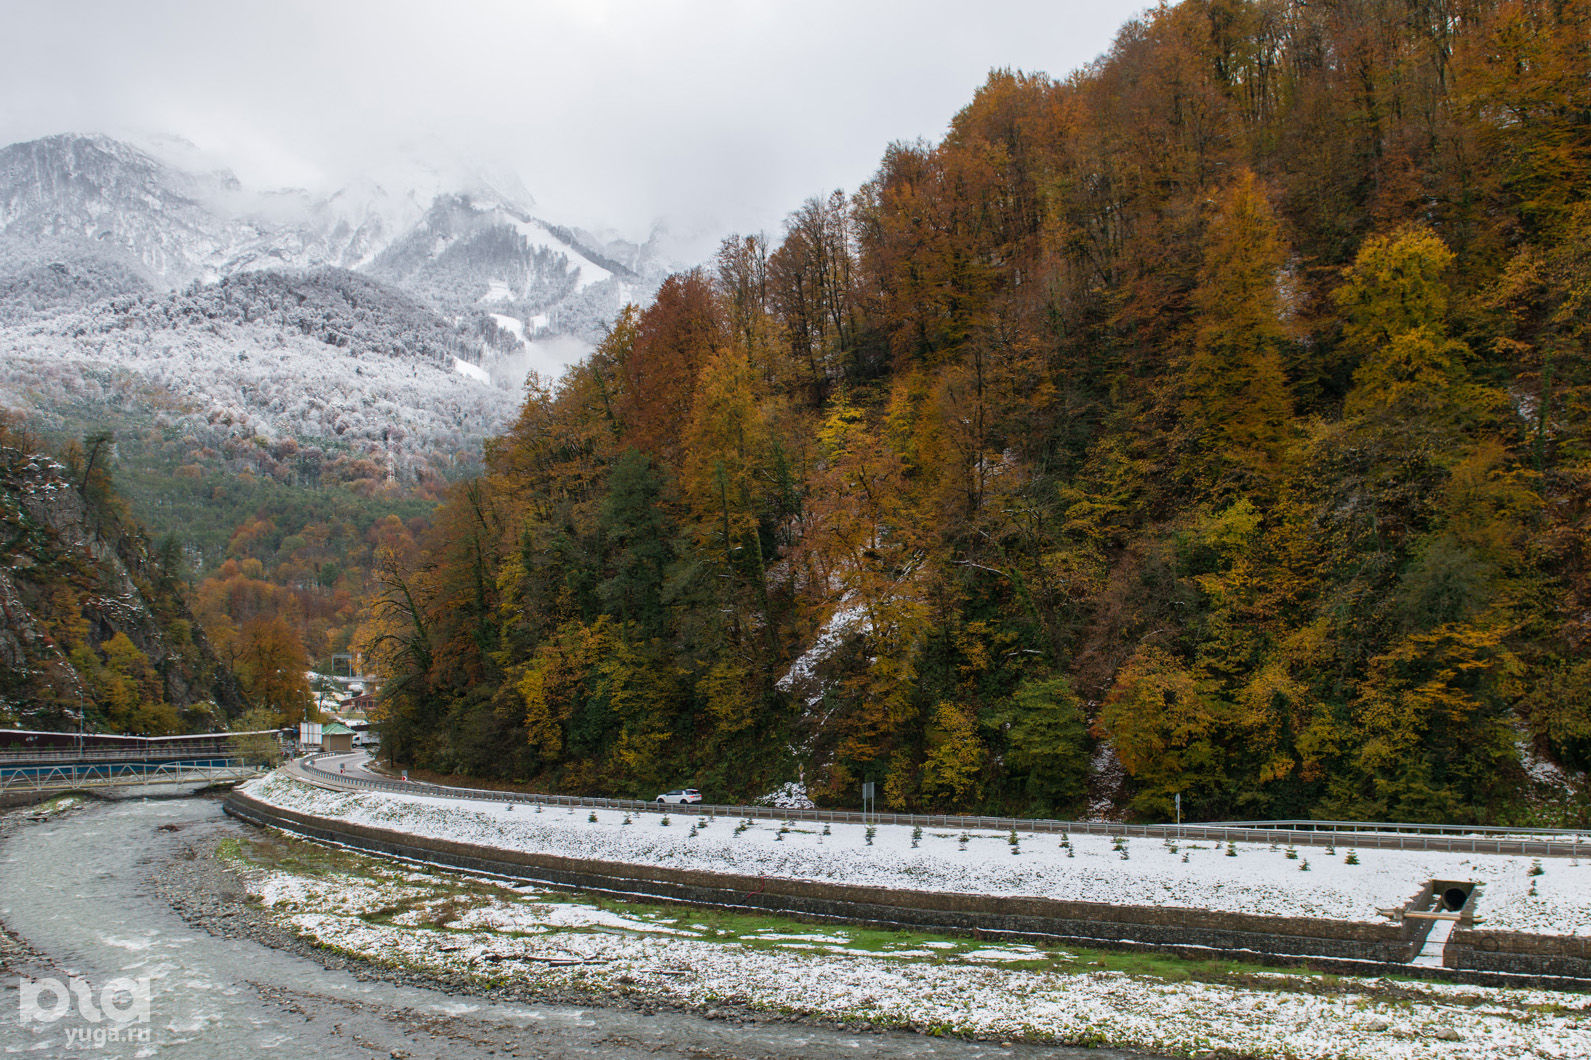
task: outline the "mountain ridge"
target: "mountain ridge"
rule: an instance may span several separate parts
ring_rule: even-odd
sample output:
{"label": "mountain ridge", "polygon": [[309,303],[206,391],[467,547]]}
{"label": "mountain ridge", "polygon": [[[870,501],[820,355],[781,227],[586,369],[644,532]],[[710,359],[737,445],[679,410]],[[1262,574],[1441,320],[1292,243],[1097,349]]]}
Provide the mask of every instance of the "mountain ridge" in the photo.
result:
{"label": "mountain ridge", "polygon": [[569,335],[593,345],[625,301],[645,302],[670,267],[650,241],[606,240],[534,213],[534,199],[521,189],[502,190],[502,181],[469,180],[425,198],[420,190],[393,191],[374,181],[355,182],[322,196],[300,188],[249,190],[229,171],[195,172],[127,142],[98,134],[63,133],[0,147],[0,281],[56,263],[105,265],[158,289],[219,280],[242,272],[339,268],[371,275],[419,298],[469,333],[490,317],[512,316],[529,335]]}

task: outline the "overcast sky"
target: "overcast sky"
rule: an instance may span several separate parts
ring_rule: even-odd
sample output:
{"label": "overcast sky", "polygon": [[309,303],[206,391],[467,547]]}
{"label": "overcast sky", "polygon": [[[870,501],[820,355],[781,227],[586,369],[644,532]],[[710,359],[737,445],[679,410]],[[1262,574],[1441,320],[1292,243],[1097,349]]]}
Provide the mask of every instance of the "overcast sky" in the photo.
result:
{"label": "overcast sky", "polygon": [[781,219],[807,196],[867,180],[890,140],[938,137],[994,66],[1064,75],[1104,53],[1122,24],[1147,6],[1144,1],[856,0],[553,0],[420,2],[416,0],[0,0],[9,46],[0,69],[0,143],[65,131],[102,132],[146,140],[159,132],[187,138],[252,185],[298,185],[327,190],[361,173],[381,178],[414,158],[436,166],[486,166],[515,171],[550,219],[611,226],[641,237],[655,218],[669,218],[677,230],[778,232]]}

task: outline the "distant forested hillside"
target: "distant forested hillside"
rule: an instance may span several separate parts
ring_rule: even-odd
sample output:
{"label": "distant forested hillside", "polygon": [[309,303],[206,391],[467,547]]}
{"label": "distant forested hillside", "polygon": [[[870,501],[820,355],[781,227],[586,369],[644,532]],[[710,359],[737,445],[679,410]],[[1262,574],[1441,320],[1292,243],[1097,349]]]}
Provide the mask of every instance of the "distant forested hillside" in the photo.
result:
{"label": "distant forested hillside", "polygon": [[160,293],[116,300],[99,308],[74,332],[79,335],[134,330],[160,331],[187,323],[263,324],[308,337],[356,356],[380,355],[408,360],[421,359],[451,369],[453,356],[473,362],[480,358],[480,344],[467,341],[436,313],[396,289],[343,269],[320,269],[304,273],[242,272],[209,284],[193,284],[180,293]]}
{"label": "distant forested hillside", "polygon": [[1165,818],[1176,794],[1193,817],[1354,816],[1475,821],[1580,816],[1579,778],[1591,763],[1591,314],[1591,6],[1582,0],[1186,0],[1126,26],[1108,55],[1067,79],[997,70],[938,143],[891,144],[870,183],[800,204],[779,238],[729,237],[711,268],[675,276],[554,389],[532,391],[512,430],[489,447],[487,474],[458,488],[410,555],[393,552],[365,640],[384,659],[388,751],[404,762],[585,792],[643,795],[692,781],[720,799],[759,794],[798,776],[819,802],[855,802],[860,780],[875,779],[890,807],[1054,813],[1101,811]]}
{"label": "distant forested hillside", "polygon": [[281,618],[309,661],[323,666],[349,646],[375,548],[432,509],[446,482],[479,471],[481,442],[512,417],[517,395],[460,375],[457,365],[480,360],[482,344],[398,290],[346,270],[242,273],[175,292],[116,288],[125,275],[111,266],[55,262],[0,283],[0,404],[61,448],[100,430],[113,433],[116,484],[135,521],[179,542],[180,578],[206,578],[193,600],[224,659],[254,651],[252,638],[263,615]]}

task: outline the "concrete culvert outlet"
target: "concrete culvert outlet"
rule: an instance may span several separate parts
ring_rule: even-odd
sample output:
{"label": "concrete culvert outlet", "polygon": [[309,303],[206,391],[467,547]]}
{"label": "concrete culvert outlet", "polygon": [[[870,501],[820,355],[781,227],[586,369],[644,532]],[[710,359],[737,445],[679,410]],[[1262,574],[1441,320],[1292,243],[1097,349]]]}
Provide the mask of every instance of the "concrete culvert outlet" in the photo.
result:
{"label": "concrete culvert outlet", "polygon": [[1468,890],[1456,886],[1445,889],[1441,894],[1442,905],[1446,910],[1454,912],[1461,910],[1464,906],[1469,896]]}

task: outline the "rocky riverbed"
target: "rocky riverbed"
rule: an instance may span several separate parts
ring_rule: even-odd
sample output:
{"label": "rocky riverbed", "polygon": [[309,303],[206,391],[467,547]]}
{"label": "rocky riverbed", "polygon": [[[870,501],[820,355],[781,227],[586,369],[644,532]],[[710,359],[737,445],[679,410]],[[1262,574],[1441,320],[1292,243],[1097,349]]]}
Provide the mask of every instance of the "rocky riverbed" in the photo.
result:
{"label": "rocky riverbed", "polygon": [[[311,943],[246,895],[246,867],[217,855],[223,843],[250,844],[264,835],[224,818],[214,799],[71,805],[35,821],[27,812],[0,819],[0,909],[8,991],[18,988],[11,976],[81,978],[95,986],[123,976],[150,982],[150,1019],[140,1040],[101,1042],[92,1055],[173,1057],[260,1056],[485,1058],[507,1056],[728,1059],[861,1055],[891,1057],[1083,1056],[1077,1050],[924,1037],[719,1004],[707,1013],[660,1006],[655,999],[622,989],[585,990],[505,981],[486,985],[462,968],[455,974],[406,967]],[[76,1011],[56,1022],[26,1021],[18,1004],[0,1004],[0,1049],[58,1055],[80,1048],[91,1027]],[[1089,1057],[1130,1055],[1089,1050]]]}
{"label": "rocky riverbed", "polygon": [[[315,944],[285,928],[278,917],[258,903],[251,903],[237,867],[216,856],[222,837],[210,833],[185,844],[177,858],[161,864],[151,875],[157,890],[187,922],[223,939],[245,938],[281,951],[291,952],[353,976],[428,988],[454,995],[500,1000],[623,1008],[651,1017],[660,1009],[654,1001],[621,990],[576,990],[526,982],[487,984],[465,971],[435,972],[374,961],[366,957]],[[721,1004],[680,1011],[733,1023],[802,1023],[857,1033],[883,1034],[882,1030],[863,1023],[800,1019]]]}

